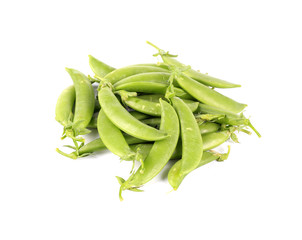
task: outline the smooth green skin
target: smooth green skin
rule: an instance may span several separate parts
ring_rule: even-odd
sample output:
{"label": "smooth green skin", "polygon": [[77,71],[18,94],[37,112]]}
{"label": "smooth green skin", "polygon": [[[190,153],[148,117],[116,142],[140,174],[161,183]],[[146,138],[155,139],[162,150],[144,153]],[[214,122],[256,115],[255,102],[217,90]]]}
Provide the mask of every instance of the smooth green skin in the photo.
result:
{"label": "smooth green skin", "polygon": [[193,97],[201,102],[212,106],[221,108],[236,114],[237,113],[242,112],[242,111],[247,105],[235,101],[231,99],[202,84],[189,77],[184,74],[176,75],[176,77],[177,81],[181,87]]}
{"label": "smooth green skin", "polygon": [[[138,92],[154,94],[160,94],[164,95],[166,93],[167,87],[170,85],[168,84],[153,82],[129,82],[131,83],[122,84],[116,87],[115,86],[115,91],[122,90],[123,90],[131,92]],[[175,95],[183,99],[194,100],[194,98],[182,89],[180,88],[174,87]]]}
{"label": "smooth green skin", "polygon": [[[182,162],[182,160],[179,160],[173,165],[169,171],[168,176],[168,180],[169,184],[173,187],[174,190],[177,190],[183,180],[187,175],[188,174],[182,175],[180,177],[179,173],[181,168]],[[206,164],[218,159],[219,157],[219,156],[209,152],[203,152],[202,158],[197,166],[194,170]]]}
{"label": "smooth green skin", "polygon": [[[201,73],[192,69],[189,69],[183,72],[183,73],[197,81],[208,86],[219,88],[232,88],[241,87],[241,85],[237,84],[236,84],[210,76],[206,74]],[[169,65],[175,66],[181,68],[185,68],[186,66],[178,61],[174,58],[168,56],[164,56],[163,54],[162,58],[165,63]]]}
{"label": "smooth green skin", "polygon": [[99,77],[103,77],[107,75],[109,73],[115,70],[115,68],[108,65],[99,60],[94,57],[90,55],[88,55],[89,59],[89,64],[91,69],[94,73],[95,75]]}
{"label": "smooth green skin", "polygon": [[169,82],[168,83],[169,78],[171,75],[170,73],[162,72],[149,72],[145,73],[142,73],[130,76],[121,80],[114,84],[114,88],[118,87],[120,85],[128,83],[147,82],[154,82],[168,84]]}
{"label": "smooth green skin", "polygon": [[231,112],[225,110],[218,107],[213,106],[201,103],[199,103],[198,109],[196,111],[197,113],[212,114],[221,114],[226,115],[233,118],[237,118],[241,116],[239,114],[235,114]]}
{"label": "smooth green skin", "polygon": [[103,77],[112,84],[114,84],[123,79],[130,76],[142,73],[153,72],[169,72],[169,71],[165,69],[160,67],[146,66],[129,66],[121,68],[115,70]]}
{"label": "smooth green skin", "polygon": [[138,120],[129,113],[121,104],[113,93],[110,88],[106,87],[102,87],[99,91],[98,95],[101,107],[104,111],[106,115],[111,121],[115,125],[120,129],[130,135],[144,140],[153,141],[160,140],[168,137],[167,133],[164,132],[151,127],[145,124]]}
{"label": "smooth green skin", "polygon": [[72,79],[74,84],[76,96],[75,107],[73,122],[75,124],[77,124],[77,128],[81,130],[81,129],[85,129],[86,127],[89,123],[93,115],[94,111],[95,103],[94,90],[90,82],[86,76],[82,73],[81,72],[74,69],[68,68],[66,68],[67,73],[68,72]]}
{"label": "smooth green skin", "polygon": [[217,132],[220,128],[220,124],[215,123],[211,122],[205,122],[199,125],[200,134],[204,134],[208,133]]}
{"label": "smooth green skin", "polygon": [[160,103],[162,107],[162,120],[161,124],[160,129],[168,133],[169,137],[161,141],[156,141],[153,145],[151,150],[144,162],[144,170],[145,171],[141,172],[141,167],[126,181],[121,185],[121,190],[124,190],[139,187],[154,178],[163,168],[169,160],[175,149],[179,136],[179,121],[176,113],[172,106],[166,102],[160,99]]}
{"label": "smooth green skin", "polygon": [[199,128],[194,116],[189,107],[179,98],[175,97],[171,99],[180,121],[181,134],[182,146],[182,160],[183,158],[181,169],[179,174],[181,175],[186,174],[196,168],[202,156],[203,150],[203,142],[202,138],[200,134]]}
{"label": "smooth green skin", "polygon": [[[145,100],[139,97],[128,97],[126,101],[125,99],[125,102],[128,106],[137,111],[147,114],[151,116],[161,116],[161,107],[159,102]],[[184,102],[188,105],[192,112],[196,111],[198,107],[198,102],[194,102],[190,100],[184,100]]]}
{"label": "smooth green skin", "polygon": [[72,116],[72,111],[75,100],[75,89],[73,85],[72,85],[63,90],[58,99],[56,104],[55,115],[55,119],[64,126],[66,126],[72,119],[69,118]]}
{"label": "smooth green skin", "polygon": [[101,109],[98,116],[97,127],[99,135],[102,141],[107,148],[114,154],[120,157],[121,159],[126,160],[134,160],[135,158],[135,152],[132,151],[126,141],[124,136],[118,127],[115,126],[108,118],[105,114],[103,110]]}
{"label": "smooth green skin", "polygon": [[[141,120],[149,118],[150,116],[147,115],[136,111],[132,111],[130,112],[129,112],[132,116],[139,120]],[[87,127],[90,128],[97,128],[97,122],[98,114],[94,114],[94,115],[91,120]]]}

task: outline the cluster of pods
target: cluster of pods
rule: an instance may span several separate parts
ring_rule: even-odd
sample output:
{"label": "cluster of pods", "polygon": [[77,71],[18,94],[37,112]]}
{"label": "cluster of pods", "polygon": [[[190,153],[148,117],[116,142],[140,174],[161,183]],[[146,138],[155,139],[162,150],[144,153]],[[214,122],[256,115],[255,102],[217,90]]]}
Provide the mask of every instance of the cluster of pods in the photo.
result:
{"label": "cluster of pods", "polygon": [[[64,129],[62,139],[67,137],[73,140],[74,146],[66,146],[74,149],[70,154],[57,149],[60,154],[73,159],[86,156],[107,149],[118,156],[123,160],[133,161],[133,168],[127,180],[117,176],[120,186],[119,196],[122,201],[122,190],[141,191],[141,187],[160,173],[170,159],[175,161],[168,173],[168,181],[174,190],[177,190],[184,178],[191,172],[197,168],[212,161],[224,161],[228,156],[230,148],[226,154],[212,150],[227,141],[232,142],[238,142],[235,132],[243,132],[251,135],[250,128],[260,137],[259,132],[254,128],[249,119],[244,116],[242,112],[247,105],[238,102],[218,92],[213,88],[233,88],[241,86],[196,71],[176,60],[177,56],[163,50],[148,42],[152,46],[159,52],[153,56],[160,56],[163,61],[158,63],[136,64],[116,69],[89,55],[89,64],[95,75],[92,77],[74,69],[66,68],[74,84],[64,90],[59,97],[56,106],[56,120],[63,125]],[[86,144],[84,136],[89,133],[96,128],[100,137]],[[138,169],[134,169],[135,162],[140,162]],[[98,87],[96,92],[94,86]]]}

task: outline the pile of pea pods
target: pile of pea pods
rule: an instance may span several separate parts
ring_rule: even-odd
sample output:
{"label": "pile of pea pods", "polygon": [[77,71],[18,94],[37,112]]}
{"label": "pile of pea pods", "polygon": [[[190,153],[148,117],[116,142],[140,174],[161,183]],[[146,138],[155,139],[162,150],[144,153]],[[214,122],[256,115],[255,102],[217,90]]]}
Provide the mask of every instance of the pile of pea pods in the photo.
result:
{"label": "pile of pea pods", "polygon": [[[173,55],[159,48],[151,43],[147,42],[159,52],[153,55],[161,57],[162,61],[157,63],[137,64],[116,69],[89,55],[89,64],[95,75],[91,76],[70,68],[65,68],[74,83],[65,89],[59,96],[56,106],[56,120],[63,125],[63,134],[61,138],[70,138],[75,146],[63,145],[72,149],[72,153],[67,153],[57,148],[57,152],[72,159],[83,158],[107,149],[124,161],[133,161],[132,168],[127,180],[117,176],[120,185],[119,196],[122,201],[122,191],[129,190],[138,192],[142,191],[142,186],[159,174],[169,161],[174,161],[167,177],[172,189],[177,190],[184,178],[191,172],[197,168],[213,161],[224,161],[229,156],[230,146],[225,154],[218,152],[213,149],[226,142],[233,143],[239,142],[236,133],[241,132],[251,135],[251,129],[260,137],[259,133],[253,126],[250,120],[243,115],[243,111],[247,105],[236,101],[216,91],[215,88],[237,88],[241,85],[222,80],[197,71],[177,60],[177,55]],[[94,130],[98,132],[99,138],[89,142],[85,143],[85,135]]]}

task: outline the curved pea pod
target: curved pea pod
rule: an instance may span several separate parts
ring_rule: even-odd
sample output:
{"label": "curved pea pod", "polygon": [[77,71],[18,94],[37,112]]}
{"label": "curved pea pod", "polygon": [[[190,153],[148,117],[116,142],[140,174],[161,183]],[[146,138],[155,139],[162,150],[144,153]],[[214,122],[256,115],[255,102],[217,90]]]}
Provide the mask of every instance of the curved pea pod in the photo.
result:
{"label": "curved pea pod", "polygon": [[[241,85],[240,84],[236,84],[210,76],[211,75],[201,73],[201,72],[193,70],[194,69],[189,68],[189,69],[184,71],[183,73],[188,76],[199,82],[208,86],[219,88],[232,88],[241,87]],[[168,56],[163,55],[162,58],[165,63],[169,65],[176,66],[180,68],[185,68],[188,66],[181,63],[177,60]]]}
{"label": "curved pea pod", "polygon": [[[161,116],[161,107],[159,102],[145,100],[139,97],[129,97],[123,101],[128,105],[128,106],[137,111],[147,114],[151,116]],[[188,105],[192,112],[196,111],[196,110],[198,107],[198,102],[196,102],[189,100],[184,100],[184,102]]]}
{"label": "curved pea pod", "polygon": [[[168,175],[168,181],[174,190],[177,190],[183,180],[188,174],[180,176],[179,176],[178,172],[179,173],[182,162],[182,160],[178,160],[170,169]],[[229,154],[230,148],[229,149],[228,153],[224,154],[220,154],[213,152],[204,152],[202,157],[196,169],[215,160],[219,161],[223,161],[227,159]]]}
{"label": "curved pea pod", "polygon": [[141,120],[142,122],[148,125],[155,127],[160,126],[161,118],[149,118]]}
{"label": "curved pea pod", "polygon": [[160,140],[168,137],[168,134],[160,130],[151,127],[141,122],[131,115],[121,104],[109,87],[103,87],[99,90],[99,94],[98,94],[101,107],[104,111],[106,115],[110,120],[113,124],[123,131],[130,135],[144,140],[153,141]]}
{"label": "curved pea pod", "polygon": [[94,73],[95,75],[99,77],[103,77],[109,73],[115,70],[115,68],[108,65],[101,61],[90,55],[88,55],[89,59],[89,64],[91,69]]}
{"label": "curved pea pod", "polygon": [[168,133],[169,137],[165,139],[160,141],[156,141],[153,145],[147,157],[144,162],[144,171],[142,171],[140,166],[137,171],[129,177],[129,179],[121,184],[120,191],[120,200],[122,200],[121,194],[123,190],[135,190],[155,177],[163,168],[169,160],[176,146],[179,136],[179,121],[176,113],[172,106],[165,101],[161,100],[160,102],[162,107],[162,120],[161,124],[160,129]]}
{"label": "curved pea pod", "polygon": [[148,66],[126,66],[128,67],[119,68],[111,72],[105,76],[103,77],[112,84],[114,84],[123,79],[130,76],[142,73],[153,72],[169,72],[169,71],[165,69],[160,67]]}
{"label": "curved pea pod", "polygon": [[66,126],[72,121],[72,115],[73,117],[72,109],[74,105],[75,99],[75,89],[73,85],[72,85],[63,90],[59,97],[57,101],[55,112],[55,119],[65,127]]}
{"label": "curved pea pod", "polygon": [[208,87],[183,74],[178,74],[180,75],[176,75],[176,79],[180,86],[193,97],[201,102],[212,106],[221,108],[233,113],[237,113],[242,112],[242,110],[248,105],[237,102],[232,99],[227,97]]}
{"label": "curved pea pod", "polygon": [[129,66],[144,66],[142,67],[146,66],[151,67],[149,66],[153,67],[157,67],[164,68],[164,69],[169,70],[169,66],[167,64],[160,62],[156,62],[158,63],[150,63],[134,64]]}
{"label": "curved pea pod", "polygon": [[178,56],[176,55],[172,55],[165,51],[159,48],[153,44],[147,41],[148,44],[152,46],[156,49],[158,50],[158,54],[154,54],[156,55],[160,55],[164,63],[165,63],[170,66],[174,67],[174,66],[181,69],[185,69],[184,74],[196,80],[197,81],[202,83],[208,86],[210,86],[218,88],[232,88],[239,87],[242,85],[236,84],[210,76],[206,74],[203,74],[190,68],[186,65],[182,63],[174,58]]}
{"label": "curved pea pod", "polygon": [[93,115],[95,105],[94,90],[89,80],[84,74],[79,71],[70,68],[66,68],[66,70],[72,78],[74,84],[76,97],[74,114],[72,128],[74,136],[85,134],[89,132],[86,128],[90,121]]}
{"label": "curved pea pod", "polygon": [[130,148],[123,135],[119,128],[114,125],[108,118],[105,114],[103,110],[101,109],[99,114],[98,117],[97,126],[99,135],[103,142],[106,147],[113,153],[118,156],[123,160],[134,160],[136,155]]}
{"label": "curved pea pod", "polygon": [[194,116],[189,107],[179,98],[173,97],[171,100],[174,107],[176,111],[180,121],[181,134],[182,146],[182,159],[183,159],[181,167],[179,174],[183,175],[195,169],[199,162],[202,156],[203,150],[203,141],[199,131],[199,128]]}

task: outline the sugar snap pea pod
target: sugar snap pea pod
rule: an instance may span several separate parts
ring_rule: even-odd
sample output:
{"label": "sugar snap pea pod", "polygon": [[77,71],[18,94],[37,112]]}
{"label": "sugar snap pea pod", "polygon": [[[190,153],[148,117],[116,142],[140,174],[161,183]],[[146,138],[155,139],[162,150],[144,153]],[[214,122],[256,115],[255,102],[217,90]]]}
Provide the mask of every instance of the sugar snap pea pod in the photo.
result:
{"label": "sugar snap pea pod", "polygon": [[129,66],[121,68],[115,70],[103,77],[112,84],[114,84],[123,79],[130,76],[137,74],[151,72],[169,72],[169,71],[165,69],[160,67],[146,66]]}
{"label": "sugar snap pea pod", "polygon": [[[188,174],[180,176],[179,174],[178,174],[180,170],[182,162],[182,160],[178,160],[170,169],[168,175],[168,181],[174,190],[177,190],[183,180],[187,175]],[[215,152],[204,152],[202,157],[196,169],[215,160],[219,161],[223,161],[227,159],[229,154],[230,148],[229,149],[228,153],[224,154],[220,154]]]}
{"label": "sugar snap pea pod", "polygon": [[153,145],[151,150],[144,162],[144,166],[145,168],[143,172],[141,171],[141,167],[133,174],[129,178],[129,179],[121,184],[120,191],[120,200],[122,200],[121,192],[126,189],[131,190],[136,189],[149,181],[157,175],[163,168],[169,160],[176,146],[179,136],[179,121],[176,113],[172,106],[163,100],[159,100],[162,107],[162,120],[161,124],[160,129],[168,133],[169,137],[165,139],[160,141],[156,141]]}
{"label": "sugar snap pea pod", "polygon": [[182,146],[182,160],[183,158],[181,169],[179,173],[181,175],[185,174],[191,171],[196,168],[202,156],[203,150],[203,141],[201,136],[199,132],[199,128],[194,116],[189,107],[179,98],[173,97],[171,100],[174,107],[176,111],[180,121],[181,134]]}
{"label": "sugar snap pea pod", "polygon": [[105,146],[114,154],[120,157],[121,159],[126,160],[134,160],[136,155],[130,148],[125,139],[124,136],[118,127],[115,126],[107,117],[102,109],[101,109],[98,116],[97,126],[99,135]]}
{"label": "sugar snap pea pod", "polygon": [[130,135],[144,140],[153,141],[160,140],[168,137],[167,133],[164,132],[151,127],[141,122],[131,115],[121,104],[113,93],[109,87],[102,87],[99,91],[99,98],[100,104],[106,115],[111,121],[115,125],[123,131]]}
{"label": "sugar snap pea pod", "polygon": [[187,92],[196,99],[203,103],[216,107],[222,108],[235,114],[241,112],[248,105],[237,102],[232,99],[227,97],[208,87],[183,74],[176,74],[176,79],[180,86]]}
{"label": "sugar snap pea pod", "polygon": [[[78,153],[75,151],[68,154],[62,152],[62,156],[63,155],[72,159],[75,159],[84,157],[88,156],[93,153],[99,152],[103,150],[108,149],[100,138],[98,138],[88,143],[81,147],[78,151]],[[126,134],[124,136],[126,141],[130,146],[134,144],[139,144],[144,143],[147,141],[140,139],[136,138]]]}
{"label": "sugar snap pea pod", "polygon": [[55,112],[55,119],[65,127],[66,126],[72,121],[72,110],[75,100],[75,89],[73,85],[72,85],[63,90],[63,91],[60,95],[57,101]]}
{"label": "sugar snap pea pod", "polygon": [[114,84],[114,87],[116,87],[122,84],[130,83],[145,82],[154,82],[167,84],[170,76],[171,74],[167,72],[149,72],[145,73],[142,73],[134,75],[132,75],[121,80]]}
{"label": "sugar snap pea pod", "polygon": [[176,56],[174,56],[157,47],[153,44],[149,42],[147,42],[147,43],[156,48],[159,52],[159,53],[155,55],[160,55],[164,63],[171,66],[175,66],[182,69],[189,68],[183,73],[190,77],[203,84],[214,87],[219,88],[232,88],[241,87],[241,85],[237,84],[236,84],[210,76],[206,74],[201,73],[190,68],[186,65],[182,63],[175,59]]}
{"label": "sugar snap pea pod", "polygon": [[115,68],[108,65],[99,60],[94,57],[90,55],[88,55],[89,59],[89,64],[91,69],[94,73],[95,75],[99,77],[103,77],[109,73],[115,70]]}
{"label": "sugar snap pea pod", "polygon": [[[139,97],[128,97],[125,101],[126,104],[133,109],[140,112],[147,114],[151,116],[160,116],[161,114],[161,107],[159,102],[148,101],[143,99]],[[198,107],[198,102],[194,102],[190,100],[184,100],[184,102],[188,105],[192,112],[196,111],[196,110]]]}
{"label": "sugar snap pea pod", "polygon": [[73,133],[71,133],[75,136],[85,134],[89,132],[86,128],[90,121],[94,112],[95,102],[94,94],[94,90],[89,80],[84,74],[79,71],[70,68],[66,68],[66,70],[72,78],[74,84],[76,96],[74,115],[72,127]]}

